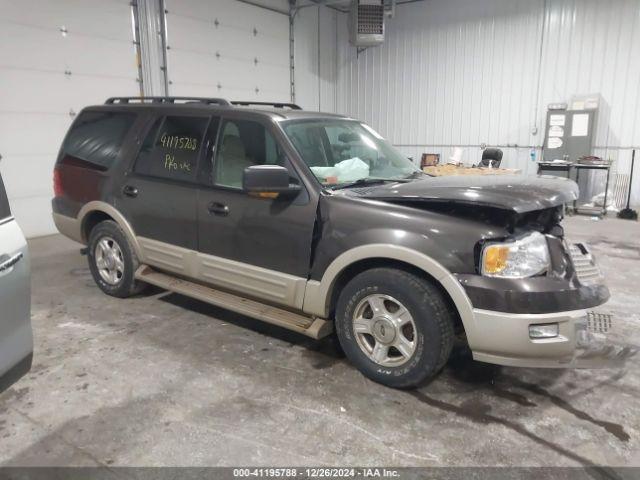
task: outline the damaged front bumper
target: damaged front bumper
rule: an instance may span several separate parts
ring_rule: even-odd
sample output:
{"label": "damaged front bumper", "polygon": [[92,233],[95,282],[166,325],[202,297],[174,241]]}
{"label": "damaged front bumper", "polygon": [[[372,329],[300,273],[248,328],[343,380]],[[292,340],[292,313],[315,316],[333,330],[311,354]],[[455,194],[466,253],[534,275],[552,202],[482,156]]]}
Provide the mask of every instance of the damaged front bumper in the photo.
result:
{"label": "damaged front bumper", "polygon": [[621,368],[627,360],[637,353],[637,347],[613,343],[608,336],[613,326],[611,315],[606,315],[593,312],[587,312],[586,319],[575,323],[576,333],[576,348],[574,356],[568,367],[577,368]]}
{"label": "damaged front bumper", "polygon": [[[474,360],[508,366],[546,368],[619,368],[638,351],[635,347],[614,343],[609,339],[613,323],[610,316],[584,310],[543,314],[516,314],[474,309],[475,335],[468,339]],[[552,338],[530,338],[530,325],[552,325],[558,325],[558,335]]]}

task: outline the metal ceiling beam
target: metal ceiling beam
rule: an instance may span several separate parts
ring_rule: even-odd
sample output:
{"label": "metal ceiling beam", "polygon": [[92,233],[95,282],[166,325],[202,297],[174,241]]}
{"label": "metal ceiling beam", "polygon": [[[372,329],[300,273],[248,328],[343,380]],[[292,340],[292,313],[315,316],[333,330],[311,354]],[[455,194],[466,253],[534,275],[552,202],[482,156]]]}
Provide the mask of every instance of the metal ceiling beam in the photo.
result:
{"label": "metal ceiling beam", "polygon": [[336,11],[343,13],[347,13],[350,11],[347,9],[343,9],[338,7],[337,5],[343,5],[345,2],[345,0],[308,0],[312,3],[306,4],[298,4],[296,7],[297,9],[320,6],[325,6]]}
{"label": "metal ceiling beam", "polygon": [[276,13],[284,15],[289,16],[289,12],[287,11],[265,5],[259,2],[254,1],[250,0],[236,0],[236,1],[267,10]]}

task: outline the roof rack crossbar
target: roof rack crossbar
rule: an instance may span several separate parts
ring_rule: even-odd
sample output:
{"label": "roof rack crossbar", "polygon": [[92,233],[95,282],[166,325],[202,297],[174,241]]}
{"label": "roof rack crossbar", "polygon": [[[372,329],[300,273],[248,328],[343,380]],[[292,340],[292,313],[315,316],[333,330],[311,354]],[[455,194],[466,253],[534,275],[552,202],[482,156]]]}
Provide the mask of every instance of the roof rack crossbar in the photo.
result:
{"label": "roof rack crossbar", "polygon": [[231,101],[231,105],[242,106],[271,106],[275,108],[289,108],[293,110],[303,110],[299,105],[293,103],[277,102],[271,102],[249,101]]}
{"label": "roof rack crossbar", "polygon": [[166,97],[148,96],[146,97],[114,97],[108,98],[105,102],[105,104],[127,104],[131,102],[140,103],[159,103],[163,104],[168,103],[172,104],[178,101],[187,101],[212,105],[230,106],[231,104],[228,100],[220,98],[189,97]]}

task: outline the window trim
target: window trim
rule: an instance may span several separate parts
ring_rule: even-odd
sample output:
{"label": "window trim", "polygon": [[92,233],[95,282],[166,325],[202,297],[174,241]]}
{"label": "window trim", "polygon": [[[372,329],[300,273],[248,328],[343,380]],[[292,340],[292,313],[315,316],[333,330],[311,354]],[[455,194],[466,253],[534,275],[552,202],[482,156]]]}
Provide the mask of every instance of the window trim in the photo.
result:
{"label": "window trim", "polygon": [[[215,163],[217,155],[219,139],[222,125],[224,120],[223,115],[219,114],[212,114],[210,117],[211,119],[205,132],[205,139],[212,141],[211,156],[211,179],[214,179],[215,169]],[[204,187],[211,187],[215,184],[209,184],[204,176],[203,167],[207,160],[206,152],[205,157],[198,165],[196,179],[199,186]],[[212,122],[218,120],[218,126],[216,130],[215,135],[210,138],[208,136]]]}
{"label": "window trim", "polygon": [[[163,113],[153,114],[147,124],[148,126],[145,131],[144,135],[140,137],[140,142],[136,150],[134,159],[132,161],[127,173],[132,176],[147,179],[166,181],[170,183],[188,185],[198,185],[201,160],[203,149],[203,140],[206,139],[208,130],[214,115],[210,113],[204,115],[187,113],[177,114],[162,112]],[[168,177],[139,172],[135,170],[144,143],[148,136],[151,132],[157,120],[161,118],[162,120],[155,134],[153,142],[153,148],[155,149],[156,143],[164,125],[168,117],[186,117],[206,119],[206,123],[203,135],[200,140],[200,145],[196,159],[195,174],[193,178],[188,180]]]}

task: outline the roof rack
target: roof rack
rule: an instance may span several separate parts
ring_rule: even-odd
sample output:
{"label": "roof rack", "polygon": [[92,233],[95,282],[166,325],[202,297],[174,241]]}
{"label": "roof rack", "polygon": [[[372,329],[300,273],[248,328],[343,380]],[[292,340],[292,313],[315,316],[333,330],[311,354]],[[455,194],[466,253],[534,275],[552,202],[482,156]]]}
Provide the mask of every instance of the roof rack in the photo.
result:
{"label": "roof rack", "polygon": [[293,110],[303,110],[299,105],[293,103],[273,102],[246,101],[231,101],[231,104],[237,106],[271,106],[275,108],[289,108]]}
{"label": "roof rack", "polygon": [[187,97],[111,97],[106,100],[104,104],[128,104],[132,102],[135,103],[149,103],[172,104],[176,103],[176,101],[183,101],[197,103],[201,103],[209,105],[213,105],[230,106],[231,104],[228,100],[220,98]]}

